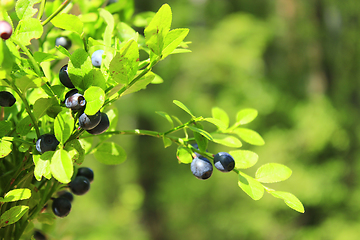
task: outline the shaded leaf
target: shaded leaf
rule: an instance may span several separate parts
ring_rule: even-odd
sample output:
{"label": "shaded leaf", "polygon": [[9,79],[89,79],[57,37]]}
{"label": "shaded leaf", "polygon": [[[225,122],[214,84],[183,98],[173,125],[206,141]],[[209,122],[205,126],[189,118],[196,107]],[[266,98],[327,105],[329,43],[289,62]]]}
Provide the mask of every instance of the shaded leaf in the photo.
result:
{"label": "shaded leaf", "polygon": [[122,147],[118,145],[113,142],[105,142],[98,147],[94,153],[95,158],[100,162],[109,165],[115,165],[123,163],[125,161],[127,156],[125,151]]}
{"label": "shaded leaf", "polygon": [[174,126],[174,124],[172,119],[169,114],[168,114],[165,112],[160,111],[156,111],[157,114],[163,117],[170,123],[172,129]]}
{"label": "shaded leaf", "polygon": [[186,112],[193,117],[195,117],[187,107],[181,102],[177,100],[173,100],[173,103],[178,106],[178,107],[182,109]]}
{"label": "shaded leaf", "polygon": [[21,205],[19,206],[15,206],[6,211],[1,215],[0,220],[0,228],[1,228],[14,223],[18,221],[29,209],[29,206],[25,206]]}

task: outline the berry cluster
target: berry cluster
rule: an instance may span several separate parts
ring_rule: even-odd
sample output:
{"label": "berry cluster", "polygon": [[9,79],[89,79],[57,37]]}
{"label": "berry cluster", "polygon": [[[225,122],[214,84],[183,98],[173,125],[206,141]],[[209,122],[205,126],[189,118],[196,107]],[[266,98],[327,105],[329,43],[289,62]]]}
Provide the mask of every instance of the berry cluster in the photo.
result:
{"label": "berry cluster", "polygon": [[57,198],[53,199],[52,208],[54,214],[59,217],[64,217],[68,215],[70,213],[71,209],[71,204],[74,198],[73,194],[78,195],[82,195],[88,192],[90,188],[90,184],[93,180],[94,179],[94,175],[93,171],[89,168],[85,167],[82,167],[78,169],[76,177],[68,184],[68,186],[71,191],[72,192],[64,191],[60,192],[59,196]]}
{"label": "berry cluster", "polygon": [[[195,152],[195,156],[192,161],[191,164],[191,168],[190,166],[191,171],[196,178],[203,180],[208,179],[212,174],[213,170],[213,166],[211,162],[209,160],[198,153]],[[229,172],[233,170],[235,166],[235,161],[231,155],[229,153],[225,152],[220,152],[215,155],[214,156],[214,164],[215,168],[222,172]],[[193,148],[198,148],[197,144],[193,144]]]}

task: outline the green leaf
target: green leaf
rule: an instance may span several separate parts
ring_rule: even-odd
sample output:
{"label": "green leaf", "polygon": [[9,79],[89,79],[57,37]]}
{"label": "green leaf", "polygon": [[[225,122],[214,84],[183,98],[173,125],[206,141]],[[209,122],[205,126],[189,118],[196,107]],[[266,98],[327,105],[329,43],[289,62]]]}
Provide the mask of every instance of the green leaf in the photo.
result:
{"label": "green leaf", "polygon": [[178,106],[178,107],[182,109],[186,112],[193,117],[195,117],[187,107],[181,102],[177,100],[173,100],[173,103]]}
{"label": "green leaf", "polygon": [[217,127],[219,128],[217,129],[225,129],[227,128],[226,124],[222,121],[218,119],[214,118],[205,118],[204,120],[215,125]]}
{"label": "green leaf", "polygon": [[78,163],[76,164],[81,165],[83,162],[85,158],[85,150],[81,143],[77,138],[66,143],[65,150],[66,150],[70,151],[71,149],[72,148],[76,150],[77,154],[73,155],[72,157],[72,161]]}
{"label": "green leaf", "polygon": [[100,15],[104,20],[107,24],[107,25],[104,32],[103,37],[104,35],[104,42],[105,46],[111,46],[111,40],[113,35],[114,25],[114,18],[112,14],[106,10],[102,8],[100,8],[99,11]]}
{"label": "green leaf", "polygon": [[155,78],[155,74],[154,74],[151,72],[148,73],[137,81],[132,86],[125,90],[122,96],[139,91],[146,88],[151,82],[152,84],[153,79]]}
{"label": "green leaf", "polygon": [[172,145],[172,141],[168,138],[164,136],[163,137],[163,141],[165,149],[166,148]]}
{"label": "green leaf", "polygon": [[105,101],[105,94],[104,90],[99,87],[89,87],[84,93],[84,98],[86,99],[86,103],[85,114],[90,115],[94,115],[100,110],[103,105]]}
{"label": "green leaf", "polygon": [[33,108],[33,112],[35,117],[37,120],[41,117],[46,114],[46,112],[49,108],[53,106],[57,106],[58,104],[56,98],[39,98],[34,104]]}
{"label": "green leaf", "polygon": [[244,128],[238,128],[232,131],[236,134],[246,142],[251,144],[260,146],[265,144],[265,142],[263,139],[257,132],[250,129]]}
{"label": "green leaf", "polygon": [[166,58],[169,55],[175,50],[187,35],[189,31],[189,29],[172,29],[166,36],[164,42],[164,48],[162,51],[162,59]]}
{"label": "green leaf", "polygon": [[28,199],[31,197],[31,193],[30,189],[24,188],[18,188],[20,189],[15,189],[10,191],[7,193],[6,194],[3,199],[0,200],[0,202],[11,202]]}
{"label": "green leaf", "polygon": [[241,141],[237,138],[233,136],[224,134],[216,133],[211,134],[213,140],[211,140],[219,144],[230,147],[237,148],[241,147],[242,145]]}
{"label": "green leaf", "polygon": [[152,79],[151,84],[160,84],[164,82],[164,81],[159,75],[155,74],[154,73],[155,76],[153,80]]}
{"label": "green leaf", "polygon": [[267,163],[258,168],[256,172],[255,177],[259,182],[266,183],[271,183],[283,181],[287,179],[291,176],[292,172],[292,170],[286,166],[282,164],[276,163]]}
{"label": "green leaf", "polygon": [[146,41],[146,45],[151,49],[152,53],[153,51],[156,55],[160,56],[164,47],[164,44],[165,38],[168,33],[169,32],[172,20],[172,14],[170,6],[168,4],[164,4],[158,11],[147,27],[145,29],[144,33]]}
{"label": "green leaf", "polygon": [[[11,72],[14,61],[14,55],[11,51],[7,45],[9,44],[10,45],[13,43],[9,41],[0,41],[0,79],[5,78],[6,78],[7,74],[7,72],[9,73]],[[17,54],[18,54],[18,52],[14,52]]]}
{"label": "green leaf", "polygon": [[37,39],[41,37],[43,32],[43,27],[38,19],[34,18],[29,18],[25,20],[20,20],[16,30],[15,33],[15,38],[21,43],[25,46],[29,45],[31,44],[30,40],[35,39]]}
{"label": "green leaf", "polygon": [[0,158],[3,158],[11,153],[12,149],[12,142],[6,141],[2,139],[1,141],[0,139]]}
{"label": "green leaf", "polygon": [[249,168],[253,166],[257,163],[258,159],[258,155],[254,152],[247,150],[236,150],[234,151],[230,151],[229,154],[234,158],[235,162],[235,168],[240,169],[245,169]]}
{"label": "green leaf", "polygon": [[228,128],[229,124],[229,118],[227,113],[222,109],[218,107],[213,107],[212,110],[212,116],[214,119],[218,119],[219,120],[223,123],[225,127],[223,128],[220,129],[223,130],[224,130]]}
{"label": "green leaf", "polygon": [[63,144],[68,140],[72,133],[74,126],[74,118],[72,117],[70,109],[65,109],[57,115],[54,122],[54,131],[56,139],[62,144]]}
{"label": "green leaf", "polygon": [[26,75],[15,79],[15,84],[21,91],[21,92],[25,94],[26,91],[31,88],[35,88],[40,87],[45,83],[42,78],[37,78],[34,76]]}
{"label": "green leaf", "polygon": [[180,164],[181,163],[188,164],[192,162],[192,159],[193,161],[192,155],[187,148],[180,146],[177,148],[177,154],[176,152],[177,158]]}
{"label": "green leaf", "polygon": [[273,191],[271,192],[270,192],[274,197],[283,199],[287,206],[301,213],[304,213],[305,211],[304,207],[300,200],[294,195],[288,192],[277,191]]}
{"label": "green leaf", "polygon": [[53,156],[55,152],[53,151],[48,151],[40,155],[33,155],[33,159],[35,167],[34,171],[34,175],[37,181],[41,181],[42,176],[43,176],[48,179],[50,179],[52,175],[51,174],[50,165],[51,159]]}
{"label": "green leaf", "polygon": [[[106,90],[106,80],[104,76],[104,75],[101,70],[96,68],[97,69],[93,69],[89,72],[93,75],[92,80],[91,86],[97,86],[103,89],[104,90]],[[85,85],[88,86],[90,85]]]}
{"label": "green leaf", "polygon": [[19,205],[21,206],[15,206],[6,211],[1,215],[0,222],[0,228],[10,225],[16,222],[29,210],[29,206]]}
{"label": "green leaf", "polygon": [[77,16],[65,13],[61,13],[51,20],[51,22],[55,27],[59,28],[77,33],[80,35],[82,34],[83,30],[83,24],[79,17]]}
{"label": "green leaf", "polygon": [[37,3],[41,2],[41,0],[18,0],[15,7],[16,13],[19,19],[24,19],[33,17],[37,12],[38,10],[33,8],[33,5]]}
{"label": "green leaf", "polygon": [[117,52],[115,56],[110,63],[109,70],[112,77],[114,81],[127,85],[132,81],[136,74],[138,69],[139,54],[138,45],[134,40],[130,40],[119,52]]}
{"label": "green leaf", "polygon": [[55,179],[62,183],[69,183],[73,174],[73,164],[71,158],[69,154],[66,150],[62,149],[60,149],[56,151],[51,159],[50,168],[52,174]]}
{"label": "green leaf", "polygon": [[31,116],[26,116],[25,118],[21,119],[19,123],[16,126],[16,133],[20,135],[24,136],[28,133],[29,133],[33,126],[33,123],[30,117]]}
{"label": "green leaf", "polygon": [[7,133],[11,131],[12,127],[12,123],[9,121],[0,121],[0,137],[2,137],[6,135]]}
{"label": "green leaf", "polygon": [[105,142],[98,147],[94,153],[95,158],[100,162],[109,165],[115,165],[123,163],[125,161],[127,156],[125,151],[122,147],[118,145],[113,142]]}
{"label": "green leaf", "polygon": [[[207,149],[208,143],[208,139],[201,134],[196,131],[193,132],[195,140],[198,146],[198,148],[201,152],[205,152]],[[203,130],[203,126],[199,123],[196,123],[195,126],[196,127],[199,129]]]}
{"label": "green leaf", "polygon": [[48,53],[40,52],[35,52],[33,55],[35,59],[38,63],[45,62],[53,61],[54,60],[58,59],[58,57],[56,55]]}
{"label": "green leaf", "polygon": [[66,56],[70,58],[71,56],[72,55],[68,52],[69,51],[60,45],[55,47],[60,51],[58,52],[60,52]]}
{"label": "green leaf", "polygon": [[157,114],[163,117],[170,123],[172,129],[174,126],[174,124],[172,119],[170,115],[165,112],[160,111],[156,111]]}
{"label": "green leaf", "polygon": [[259,112],[255,109],[247,108],[249,109],[245,109],[241,110],[237,113],[236,120],[238,125],[241,125],[246,124],[252,121],[257,117],[258,113]]}
{"label": "green leaf", "polygon": [[241,172],[239,172],[239,179],[238,184],[241,189],[252,198],[252,199],[257,200],[261,199],[264,193],[264,188],[262,184],[255,179]]}
{"label": "green leaf", "polygon": [[93,77],[94,77],[92,73],[93,66],[90,58],[88,53],[84,50],[84,49],[80,48],[76,50],[75,50],[73,54],[71,55],[70,60],[68,63],[68,70],[69,76],[71,80],[75,87],[84,91],[89,87],[92,86],[93,81]]}
{"label": "green leaf", "polygon": [[211,134],[202,129],[192,126],[188,126],[188,128],[192,130],[194,132],[200,133],[200,134],[208,139],[208,140],[213,141],[213,138]]}

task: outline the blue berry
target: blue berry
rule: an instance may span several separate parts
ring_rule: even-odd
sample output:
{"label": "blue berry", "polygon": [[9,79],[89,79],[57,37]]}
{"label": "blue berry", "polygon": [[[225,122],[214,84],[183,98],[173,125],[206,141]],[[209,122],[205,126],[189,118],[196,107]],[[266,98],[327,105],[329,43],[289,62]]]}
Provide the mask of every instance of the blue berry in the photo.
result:
{"label": "blue berry", "polygon": [[67,64],[65,65],[60,69],[59,74],[59,79],[60,81],[65,87],[70,88],[75,88],[75,87],[71,81],[71,80],[68,74],[68,66]]}
{"label": "blue berry", "polygon": [[94,67],[100,67],[102,62],[102,56],[104,52],[104,50],[98,50],[94,52],[91,57],[92,63]]}
{"label": "blue berry", "polygon": [[84,113],[81,114],[79,118],[79,126],[84,129],[86,130],[90,130],[94,128],[100,123],[101,119],[101,114],[99,110],[95,115],[88,115]]}
{"label": "blue berry", "polygon": [[91,182],[92,182],[94,178],[94,174],[93,170],[87,167],[82,167],[78,169],[76,177],[77,176],[81,176],[85,177]]}
{"label": "blue berry", "polygon": [[214,157],[214,166],[219,170],[223,172],[229,172],[233,170],[235,166],[235,161],[231,155],[229,153],[225,152],[218,152]]}
{"label": "blue berry", "polygon": [[37,141],[36,144],[36,148],[39,153],[42,154],[45,152],[50,151],[55,151],[57,146],[58,146],[59,142],[56,138],[54,134],[45,134],[41,136],[40,136]]}
{"label": "blue berry", "polygon": [[60,198],[65,198],[69,200],[71,202],[72,202],[74,198],[73,194],[67,191],[63,191],[59,193],[59,198],[62,197]]}
{"label": "blue berry", "polygon": [[65,105],[67,108],[71,108],[73,110],[79,110],[84,108],[86,104],[85,98],[81,94],[77,93],[76,93],[65,99]]}
{"label": "blue berry", "polygon": [[57,46],[61,46],[65,48],[65,49],[69,49],[72,45],[72,44],[71,40],[67,37],[66,36],[62,36],[57,38],[56,37],[55,44]]}
{"label": "blue berry", "polygon": [[109,128],[110,124],[108,117],[105,113],[101,113],[101,119],[99,124],[95,127],[92,129],[86,131],[91,134],[96,135],[100,134],[104,132]]}
{"label": "blue berry", "polygon": [[69,199],[60,197],[61,198],[58,198],[54,199],[52,205],[52,209],[55,215],[59,217],[63,217],[67,216],[70,212],[71,208],[71,203]]}
{"label": "blue berry", "polygon": [[11,93],[7,91],[0,91],[0,106],[5,107],[9,107],[13,106],[16,101],[16,100],[12,93]]}
{"label": "blue berry", "polygon": [[76,195],[82,195],[86,193],[90,188],[90,180],[87,178],[83,176],[76,176],[75,179],[70,182],[69,185],[70,188],[72,193]]}
{"label": "blue berry", "polygon": [[213,171],[213,167],[210,161],[207,159],[203,157],[195,157],[191,163],[191,170],[194,176],[199,179],[203,180],[207,179],[211,176]]}

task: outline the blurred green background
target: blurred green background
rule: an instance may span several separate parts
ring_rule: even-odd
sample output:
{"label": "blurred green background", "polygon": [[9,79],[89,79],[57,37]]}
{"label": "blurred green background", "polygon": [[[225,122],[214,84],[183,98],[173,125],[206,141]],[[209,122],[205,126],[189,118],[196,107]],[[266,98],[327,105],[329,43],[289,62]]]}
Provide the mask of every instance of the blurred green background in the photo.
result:
{"label": "blurred green background", "polygon": [[[300,214],[287,207],[282,201],[267,194],[260,201],[254,201],[237,187],[237,176],[233,173],[226,174],[215,171],[210,179],[201,182],[191,174],[189,165],[179,165],[175,155],[176,145],[164,149],[162,141],[148,137],[127,136],[113,137],[128,153],[128,159],[122,165],[108,166],[99,163],[90,155],[83,164],[95,170],[95,180],[91,186],[91,191],[85,195],[76,197],[70,215],[58,221],[51,235],[52,239],[75,240],[169,240],[242,239],[246,240],[325,239],[354,240],[360,238],[360,186],[358,173],[360,169],[359,129],[360,40],[360,2],[355,0],[259,0],[255,1],[239,0],[167,0],[173,11],[173,28],[185,27],[191,29],[186,41],[192,41],[190,53],[170,56],[153,70],[165,80],[163,84],[150,86],[144,91],[123,97],[117,102],[120,115],[118,130],[127,130],[136,128],[163,131],[169,128],[166,121],[154,112],[162,110],[187,122],[188,116],[171,102],[176,99],[184,103],[198,116],[210,117],[212,107],[217,106],[228,112],[234,122],[237,110],[250,107],[259,110],[259,117],[247,126],[261,134],[267,144],[258,148],[244,143],[243,148],[253,150],[259,154],[259,164],[244,172],[253,176],[256,168],[265,163],[272,162],[285,164],[293,170],[292,176],[286,182],[267,185],[277,190],[293,192],[305,205],[305,214]],[[158,0],[135,0],[135,13],[146,11],[156,11],[166,2]],[[216,144],[209,144],[209,151],[214,153],[231,150]]]}

